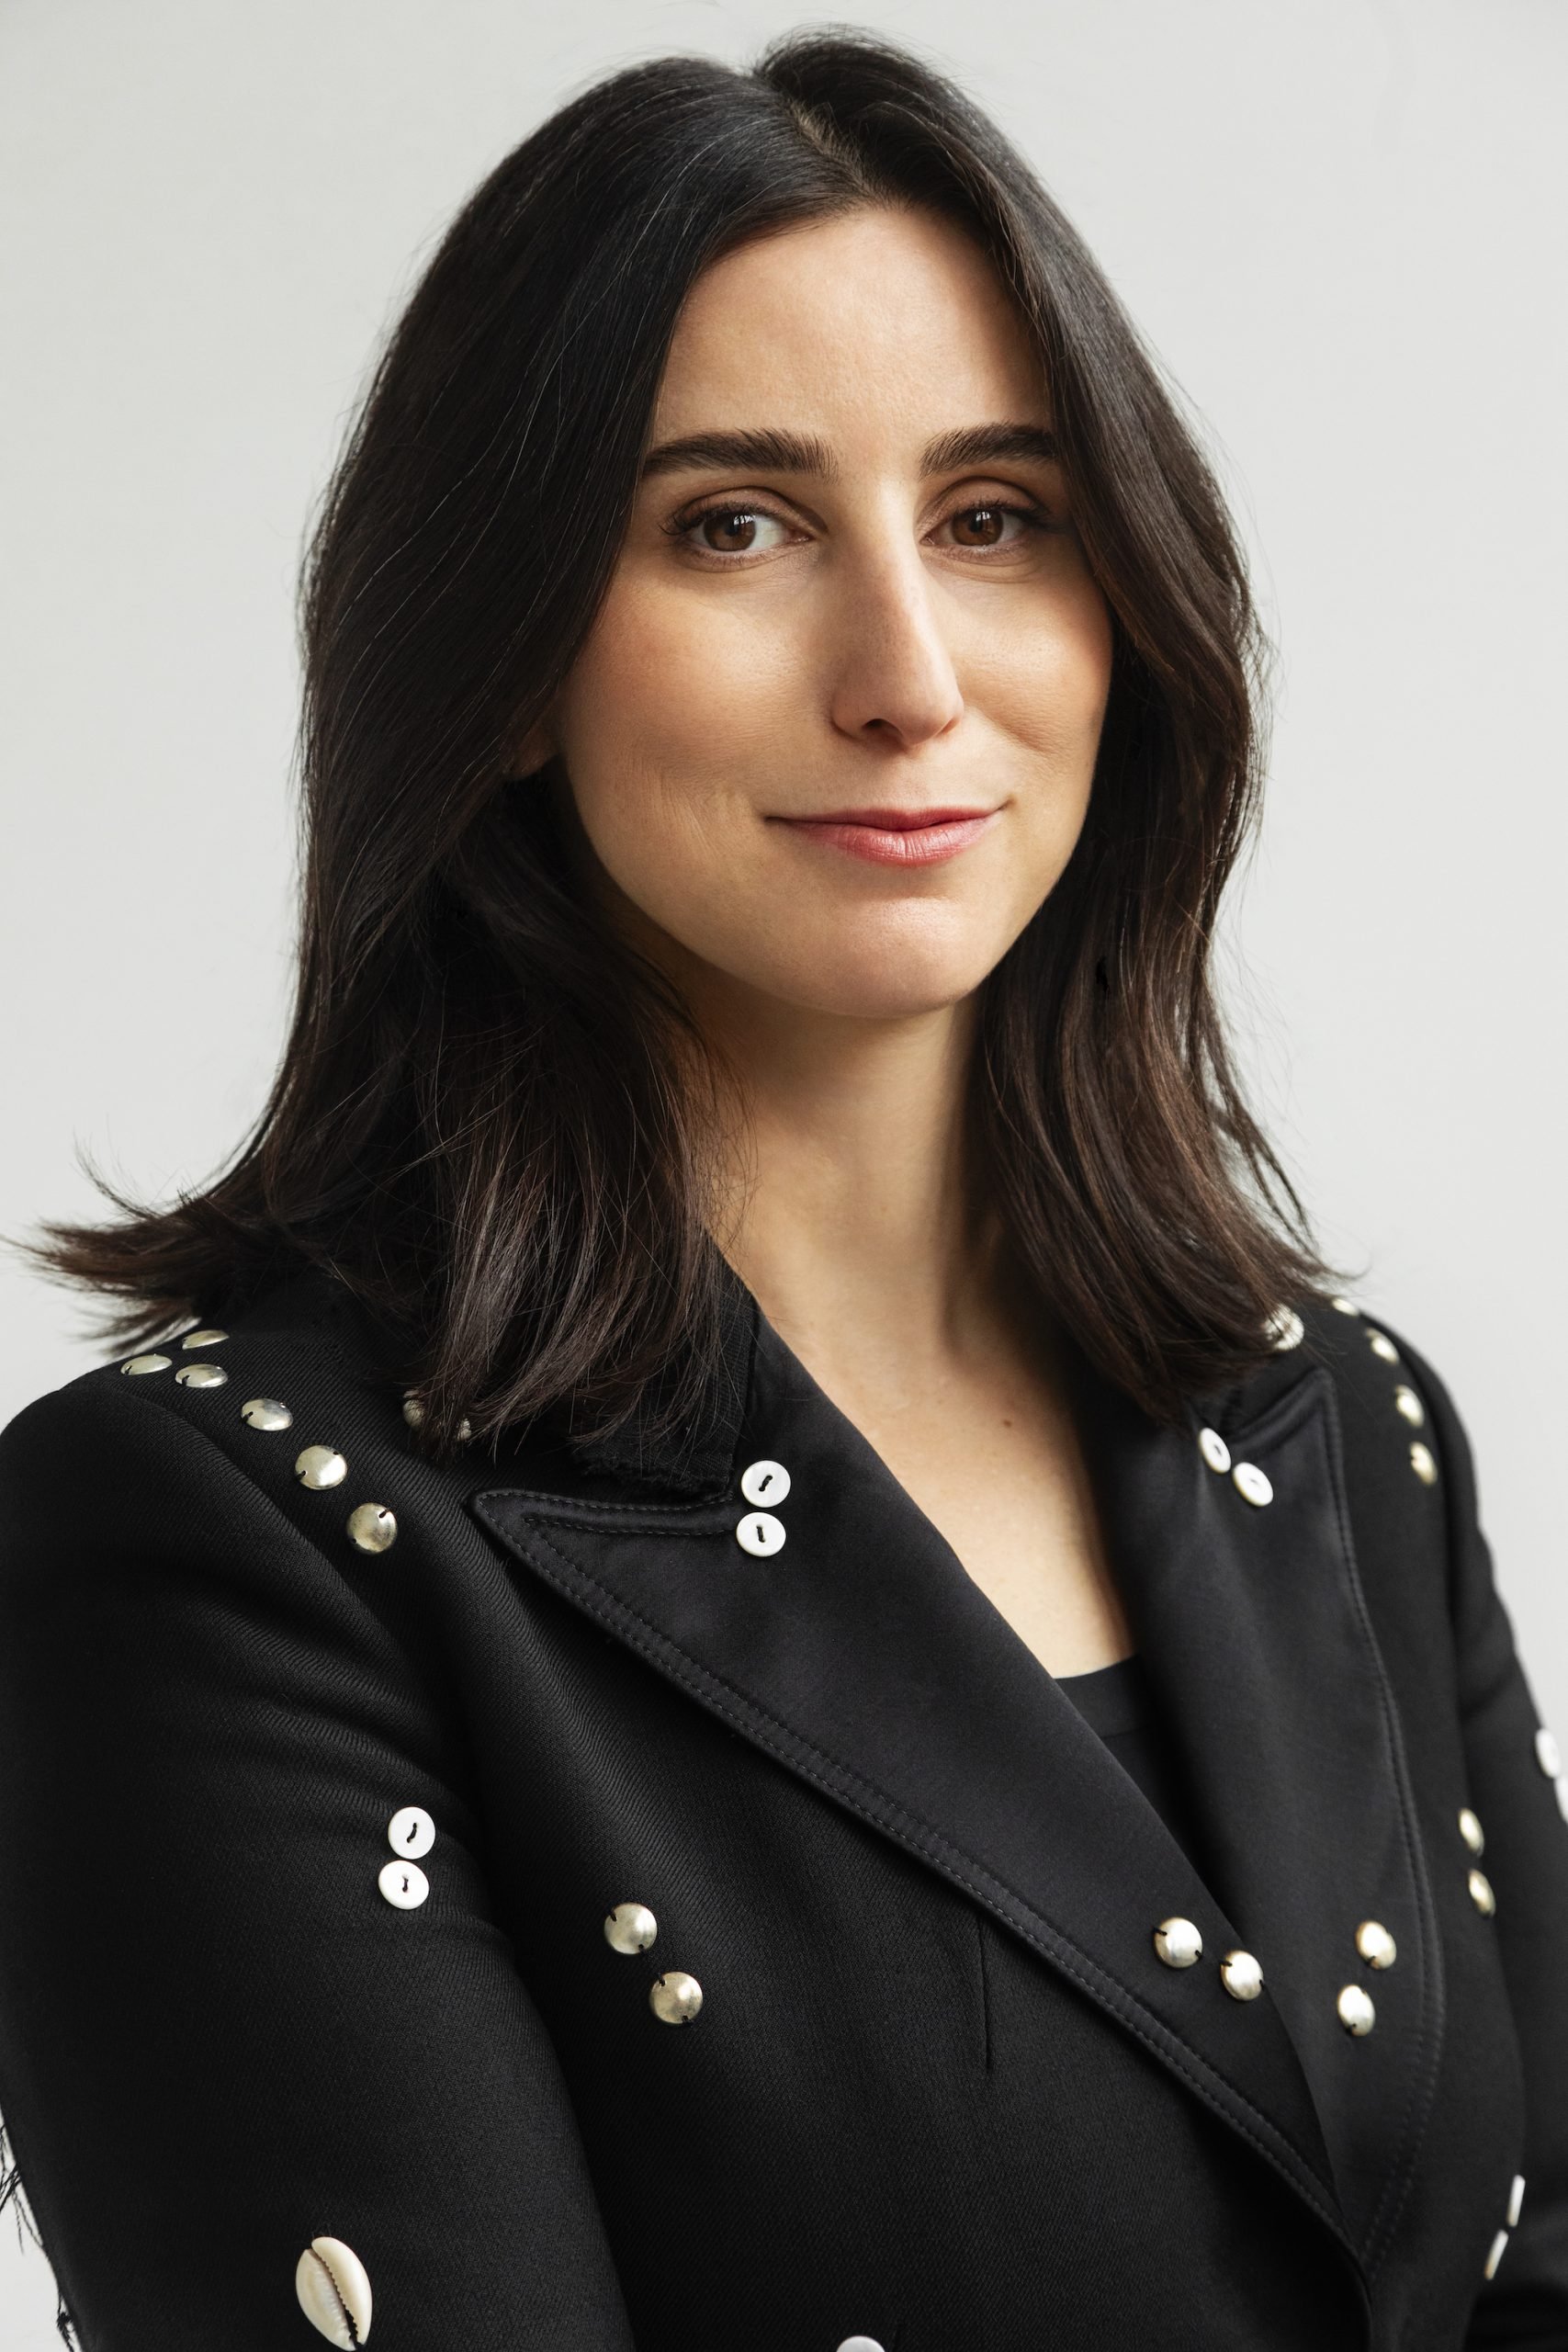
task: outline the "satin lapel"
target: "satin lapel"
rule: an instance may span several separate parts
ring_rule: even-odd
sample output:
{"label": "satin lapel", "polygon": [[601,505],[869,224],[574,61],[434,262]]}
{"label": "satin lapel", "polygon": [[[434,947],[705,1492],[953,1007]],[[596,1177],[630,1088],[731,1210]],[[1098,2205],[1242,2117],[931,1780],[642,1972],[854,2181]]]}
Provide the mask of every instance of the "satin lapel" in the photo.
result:
{"label": "satin lapel", "polygon": [[[1396,1713],[1364,1602],[1345,1506],[1336,1403],[1326,1371],[1303,1366],[1302,1376],[1253,1420],[1224,1430],[1233,1456],[1265,1472],[1273,1499],[1258,1507],[1202,1460],[1192,1430],[1159,1430],[1122,1396],[1086,1374],[1079,1417],[1116,1573],[1135,1637],[1193,1783],[1206,1877],[1261,1966],[1309,2080],[1350,2232],[1369,2267],[1392,2229],[1412,2173],[1435,2082],[1443,2008],[1440,1954]],[[1374,1972],[1359,1954],[1355,1931],[1367,1919],[1387,1928],[1397,1943],[1393,1966]],[[1376,2006],[1373,2030],[1353,2039],[1338,2018],[1337,1996],[1358,1984]]]}
{"label": "satin lapel", "polygon": [[[745,1503],[732,1475],[720,1497],[671,1503],[497,1487],[473,1498],[476,1516],[515,1557],[732,1727],[964,1890],[1135,2037],[1272,2164],[1343,2240],[1330,2165],[1302,2067],[1269,1996],[1241,2005],[1224,1992],[1216,1962],[1240,1937],[1152,1807],[983,1593],[891,1472],[759,1314],[749,1396],[732,1464],[777,1458],[790,1472],[784,1548],[769,1558],[751,1557],[735,1540]],[[1205,1948],[1199,1965],[1176,1973],[1157,1961],[1151,1930],[1171,1913],[1197,1922]]]}

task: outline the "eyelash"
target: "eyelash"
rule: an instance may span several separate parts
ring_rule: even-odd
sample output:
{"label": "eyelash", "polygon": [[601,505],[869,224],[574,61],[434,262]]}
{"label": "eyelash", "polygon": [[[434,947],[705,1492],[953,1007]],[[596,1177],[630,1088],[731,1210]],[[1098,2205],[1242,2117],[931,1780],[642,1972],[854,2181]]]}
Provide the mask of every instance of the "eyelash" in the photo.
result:
{"label": "eyelash", "polygon": [[[739,500],[720,498],[693,513],[682,512],[660,526],[668,537],[679,542],[684,540],[713,514],[763,516],[783,523],[786,519],[758,499]],[[988,497],[960,505],[942,519],[947,522],[979,512],[1018,513],[1034,530],[1048,531],[1057,527],[1048,511],[1035,503]],[[759,551],[750,550],[728,554],[691,545],[690,550],[700,561],[719,568],[736,568],[756,560]],[[958,551],[982,558],[1001,550],[970,549]]]}

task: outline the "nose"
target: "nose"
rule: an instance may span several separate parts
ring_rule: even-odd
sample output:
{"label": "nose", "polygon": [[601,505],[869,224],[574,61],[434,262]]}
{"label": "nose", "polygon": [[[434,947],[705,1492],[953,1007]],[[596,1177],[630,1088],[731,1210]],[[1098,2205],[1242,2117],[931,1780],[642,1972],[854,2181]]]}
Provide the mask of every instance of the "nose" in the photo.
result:
{"label": "nose", "polygon": [[942,615],[917,548],[889,548],[885,545],[868,559],[845,567],[830,619],[831,719],[839,730],[862,740],[911,748],[939,736],[957,721],[964,707],[954,664],[942,625]]}

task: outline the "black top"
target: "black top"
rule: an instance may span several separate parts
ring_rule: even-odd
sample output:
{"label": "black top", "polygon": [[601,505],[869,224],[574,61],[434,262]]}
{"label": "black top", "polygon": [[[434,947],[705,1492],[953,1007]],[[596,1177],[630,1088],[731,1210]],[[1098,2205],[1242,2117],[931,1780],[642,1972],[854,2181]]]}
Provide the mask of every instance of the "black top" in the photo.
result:
{"label": "black top", "polygon": [[1111,1755],[1145,1796],[1190,1859],[1201,1863],[1186,1779],[1178,1751],[1157,1705],[1142,1661],[1135,1654],[1095,1671],[1055,1679]]}

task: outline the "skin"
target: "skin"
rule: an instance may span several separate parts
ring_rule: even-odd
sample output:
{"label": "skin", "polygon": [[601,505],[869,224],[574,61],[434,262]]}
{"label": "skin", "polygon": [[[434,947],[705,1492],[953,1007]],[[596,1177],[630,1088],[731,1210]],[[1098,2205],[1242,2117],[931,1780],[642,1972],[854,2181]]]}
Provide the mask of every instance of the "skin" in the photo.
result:
{"label": "skin", "polygon": [[[940,435],[1001,422],[1051,430],[1048,393],[1033,347],[985,254],[955,226],[915,210],[867,207],[747,245],[709,268],[686,299],[659,392],[649,447],[711,431],[773,429],[822,445],[812,469],[694,459],[646,472],[606,601],[556,705],[518,752],[521,772],[558,756],[580,867],[614,922],[675,980],[739,1078],[735,1182],[716,1236],[781,1336],[873,1444],[1033,1654],[1055,1674],[1091,1670],[1131,1648],[1060,1379],[1056,1337],[1021,1283],[965,1156],[961,1106],[979,987],[1061,876],[1086,815],[1111,667],[1111,620],[1076,532],[1063,469],[1037,450],[922,466]],[[792,828],[788,819],[886,806],[996,810],[980,839],[936,865],[868,865]]]}

